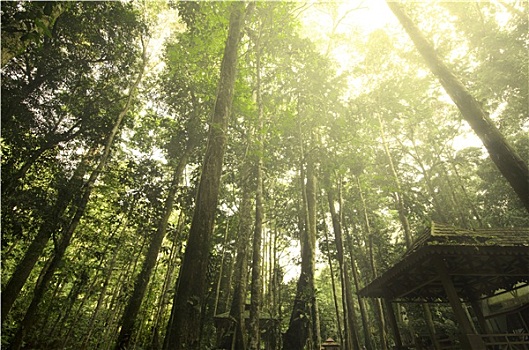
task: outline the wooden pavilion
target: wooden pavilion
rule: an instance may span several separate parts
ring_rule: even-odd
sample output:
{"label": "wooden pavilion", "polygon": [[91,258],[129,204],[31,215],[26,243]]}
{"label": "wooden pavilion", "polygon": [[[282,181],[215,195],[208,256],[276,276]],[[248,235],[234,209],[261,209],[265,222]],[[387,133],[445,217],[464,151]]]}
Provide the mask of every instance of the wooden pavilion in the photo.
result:
{"label": "wooden pavilion", "polygon": [[[393,330],[397,349],[403,348],[394,312],[392,308],[392,302],[449,302],[452,308],[460,330],[460,348],[473,350],[480,349],[493,349],[498,345],[507,345],[506,349],[529,349],[529,320],[522,321],[522,330],[515,334],[494,334],[481,308],[481,301],[496,295],[500,291],[511,291],[529,286],[529,228],[482,229],[468,230],[432,223],[431,227],[425,230],[398,262],[364,288],[357,293],[363,297],[383,298],[388,308],[389,320]],[[470,304],[478,324],[469,318],[469,314],[462,301]],[[525,301],[519,308],[525,308],[529,302]]]}

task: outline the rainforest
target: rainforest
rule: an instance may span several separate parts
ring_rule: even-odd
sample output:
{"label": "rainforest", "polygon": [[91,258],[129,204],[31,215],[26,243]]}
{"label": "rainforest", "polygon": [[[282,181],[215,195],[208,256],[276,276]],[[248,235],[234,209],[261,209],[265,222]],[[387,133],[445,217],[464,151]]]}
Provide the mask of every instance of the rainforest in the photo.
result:
{"label": "rainforest", "polygon": [[526,0],[456,1],[175,1],[133,0],[111,1],[25,1],[1,1],[1,347],[7,349],[299,350],[480,349],[529,349],[529,6]]}

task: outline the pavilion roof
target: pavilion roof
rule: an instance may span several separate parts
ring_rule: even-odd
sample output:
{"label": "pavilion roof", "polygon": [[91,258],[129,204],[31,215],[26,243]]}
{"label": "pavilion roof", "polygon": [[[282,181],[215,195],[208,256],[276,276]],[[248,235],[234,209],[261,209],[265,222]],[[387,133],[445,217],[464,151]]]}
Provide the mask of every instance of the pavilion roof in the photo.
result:
{"label": "pavilion roof", "polygon": [[453,282],[459,296],[467,300],[490,296],[500,289],[509,290],[521,283],[529,283],[529,228],[504,228],[467,230],[432,222],[432,226],[425,230],[397,263],[358,292],[359,296],[386,298],[405,301],[447,301],[447,296],[437,272],[437,264],[444,264]]}

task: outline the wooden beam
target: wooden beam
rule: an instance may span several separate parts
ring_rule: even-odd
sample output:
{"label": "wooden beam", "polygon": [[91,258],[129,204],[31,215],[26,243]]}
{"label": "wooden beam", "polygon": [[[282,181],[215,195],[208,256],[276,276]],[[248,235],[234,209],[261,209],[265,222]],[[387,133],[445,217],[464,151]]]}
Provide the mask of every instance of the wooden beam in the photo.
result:
{"label": "wooden beam", "polygon": [[485,350],[485,346],[482,340],[476,335],[464,309],[453,283],[447,270],[445,263],[442,259],[438,258],[435,262],[436,270],[442,283],[457,320],[462,330],[462,348],[472,350]]}
{"label": "wooden beam", "polygon": [[481,329],[485,334],[491,334],[492,332],[489,325],[484,316],[480,303],[477,298],[473,298],[470,302],[473,311],[476,316],[477,319]]}
{"label": "wooden beam", "polygon": [[400,350],[403,349],[403,346],[401,337],[392,303],[390,299],[384,298],[383,300],[385,306],[387,310],[387,314],[389,319],[390,326],[392,330],[394,336],[395,346],[396,350]]}
{"label": "wooden beam", "polygon": [[400,298],[402,298],[410,294],[419,289],[423,288],[423,287],[428,285],[437,280],[438,280],[438,276],[434,276],[433,278],[430,278],[426,281],[418,285],[411,289],[407,289],[406,292],[402,293],[399,294],[395,296],[395,299]]}

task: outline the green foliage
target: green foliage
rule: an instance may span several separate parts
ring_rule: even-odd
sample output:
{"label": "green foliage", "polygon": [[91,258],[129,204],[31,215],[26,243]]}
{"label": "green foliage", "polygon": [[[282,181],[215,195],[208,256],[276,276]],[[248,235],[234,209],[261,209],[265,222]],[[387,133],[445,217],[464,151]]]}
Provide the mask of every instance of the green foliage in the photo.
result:
{"label": "green foliage", "polygon": [[[242,38],[237,78],[213,242],[207,304],[204,308],[203,343],[209,347],[215,346],[213,310],[225,312],[232,296],[236,234],[240,219],[241,189],[244,179],[255,189],[255,172],[242,179],[242,164],[263,160],[265,220],[264,224],[263,307],[279,319],[285,331],[295,298],[300,234],[305,228],[301,172],[310,157],[315,163],[318,186],[318,247],[325,252],[324,230],[332,226],[323,190],[328,185],[341,192],[340,207],[345,240],[353,244],[345,249],[348,263],[354,257],[361,287],[373,279],[373,261],[379,275],[389,268],[407,250],[396,200],[400,197],[414,236],[433,219],[466,228],[529,226],[529,215],[478,143],[469,145],[468,128],[413,48],[393,27],[384,27],[368,33],[335,31],[328,43],[323,36],[308,37],[299,21],[304,9],[291,2],[259,2],[247,21]],[[161,68],[152,70],[138,92],[137,105],[129,111],[105,171],[98,180],[76,234],[39,310],[36,330],[25,339],[33,348],[105,348],[116,340],[120,315],[134,287],[148,243],[162,215],[173,170],[188,146],[193,150],[177,193],[169,225],[137,322],[138,332],[133,341],[137,348],[157,348],[165,332],[200,177],[207,133],[215,99],[228,22],[228,3],[178,1],[168,5],[178,11],[178,24],[162,43]],[[166,5],[144,9],[133,2],[25,2],[2,2],[2,45],[11,56],[2,59],[2,285],[6,284],[43,223],[56,219],[62,228],[70,219],[85,181],[95,167],[107,135],[123,106],[140,62],[139,38],[143,34],[157,35],[157,15]],[[497,3],[430,3],[409,5],[408,10],[457,76],[462,78],[521,157],[529,160],[527,19]],[[46,247],[2,328],[2,345],[7,347],[30,302],[40,271],[56,250],[57,231]],[[327,261],[319,252],[317,290],[323,336],[339,339]],[[452,335],[457,331],[449,310],[436,306],[433,319],[441,334]],[[419,309],[406,307],[410,327],[420,335],[428,333]],[[354,56],[354,67],[331,58],[334,47],[343,47]],[[74,194],[59,217],[50,217],[66,193]],[[368,305],[368,327],[377,335],[374,308]],[[259,57],[262,117],[257,102],[257,61]],[[75,179],[76,168],[84,175]],[[389,157],[398,178],[396,183]],[[215,300],[219,280],[219,301]]]}

